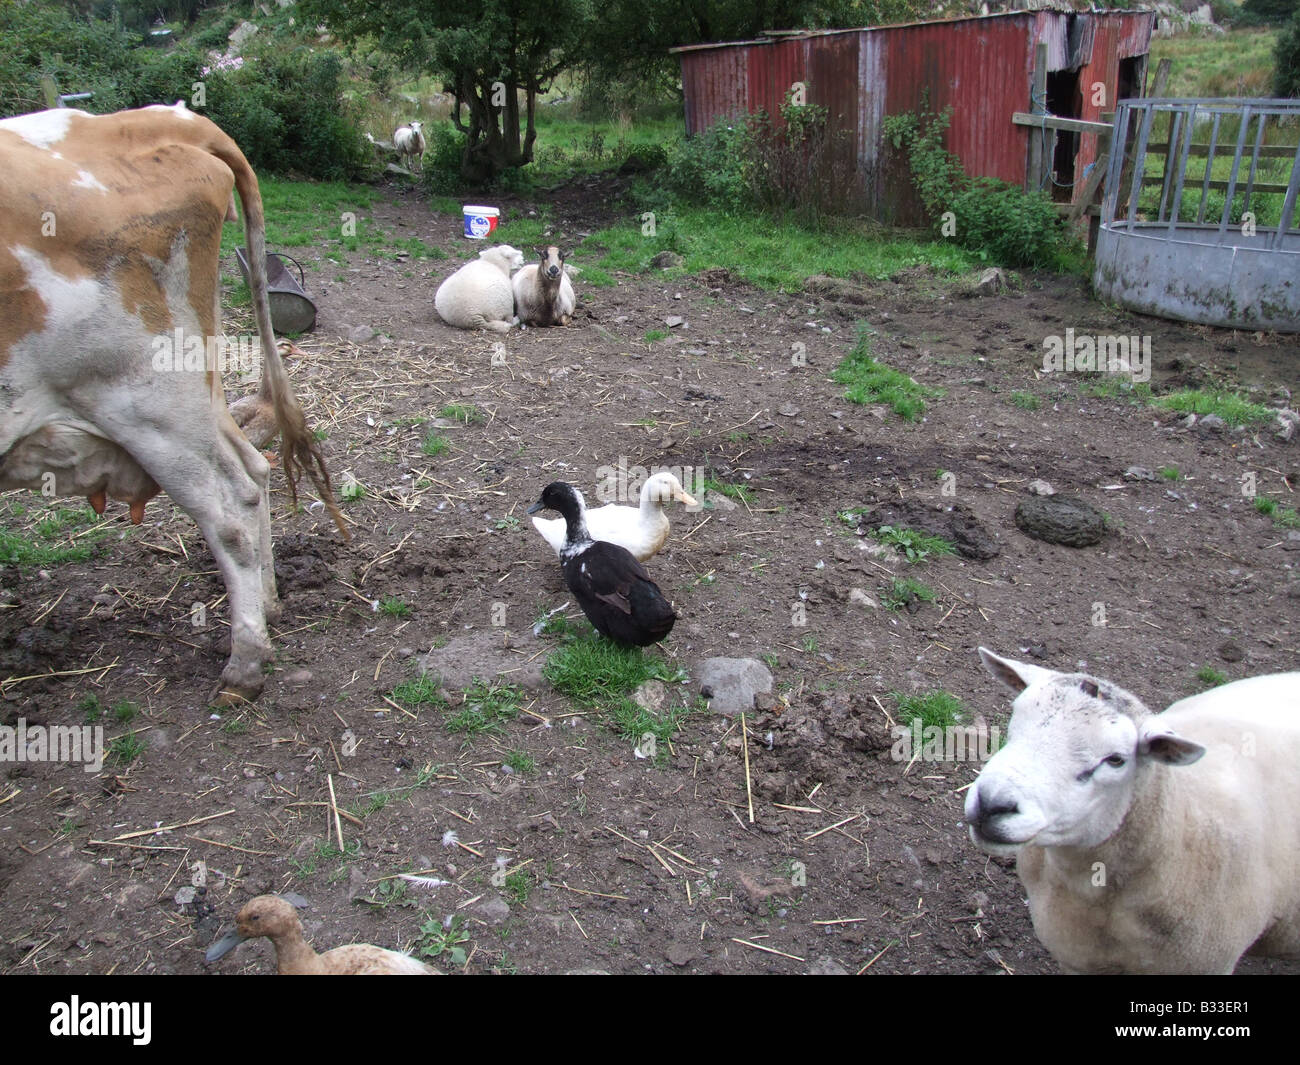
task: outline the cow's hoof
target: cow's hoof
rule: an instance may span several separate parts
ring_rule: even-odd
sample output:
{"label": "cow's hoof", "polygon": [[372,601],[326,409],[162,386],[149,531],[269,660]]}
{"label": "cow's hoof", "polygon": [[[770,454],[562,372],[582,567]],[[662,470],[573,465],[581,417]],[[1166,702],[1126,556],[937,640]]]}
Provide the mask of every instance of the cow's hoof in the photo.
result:
{"label": "cow's hoof", "polygon": [[260,668],[248,669],[236,669],[231,663],[223,673],[221,682],[209,698],[209,704],[217,707],[244,706],[254,703],[263,690],[264,676]]}

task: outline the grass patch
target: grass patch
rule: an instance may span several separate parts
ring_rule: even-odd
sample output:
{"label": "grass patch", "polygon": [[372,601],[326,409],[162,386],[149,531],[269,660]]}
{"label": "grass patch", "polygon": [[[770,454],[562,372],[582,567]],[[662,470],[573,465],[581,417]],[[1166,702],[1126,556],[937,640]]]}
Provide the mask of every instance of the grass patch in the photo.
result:
{"label": "grass patch", "polygon": [[441,409],[440,416],[447,419],[459,422],[467,426],[472,424],[476,425],[487,424],[487,416],[474,405],[448,404]]}
{"label": "grass patch", "polygon": [[924,583],[908,578],[896,578],[882,594],[881,602],[887,609],[896,610],[905,608],[911,610],[913,604],[930,603],[937,602],[937,594]]}
{"label": "grass patch", "polygon": [[421,452],[425,455],[431,457],[438,457],[450,449],[450,442],[448,438],[436,432],[436,430],[430,430],[424,437],[421,443]]}
{"label": "grass patch", "polygon": [[1028,411],[1035,411],[1039,409],[1040,403],[1039,398],[1032,393],[1024,391],[1016,391],[1011,393],[1010,398],[1013,405],[1021,409]]}
{"label": "grass patch", "polygon": [[411,606],[396,597],[389,596],[381,600],[379,604],[379,612],[387,616],[397,618],[405,618],[411,616],[413,611]]}
{"label": "grass patch", "polygon": [[517,718],[522,692],[518,686],[506,684],[491,684],[477,679],[464,693],[465,700],[458,712],[446,721],[449,731],[474,735],[487,732],[496,733],[503,731],[504,722]]}
{"label": "grass patch", "polygon": [[417,678],[397,685],[389,694],[389,698],[398,703],[409,708],[425,705],[444,707],[448,706],[446,698],[441,691],[440,679],[435,675],[423,671]]}
{"label": "grass patch", "polygon": [[110,760],[122,765],[129,765],[144,752],[147,746],[145,739],[131,730],[110,742],[107,753]]}
{"label": "grass patch", "polygon": [[704,480],[703,484],[706,491],[712,491],[741,503],[748,504],[754,501],[755,491],[752,487],[737,483],[724,483],[715,478],[709,477]]}
{"label": "grass patch", "polygon": [[1276,500],[1267,497],[1257,496],[1254,501],[1254,506],[1257,512],[1271,518],[1274,523],[1281,527],[1291,529],[1300,529],[1300,515],[1295,508],[1282,507]]}
{"label": "grass patch", "polygon": [[1173,481],[1177,481],[1183,478],[1183,476],[1176,466],[1165,466],[1160,468],[1156,471],[1160,477],[1166,480]]}
{"label": "grass patch", "polygon": [[1226,684],[1229,678],[1224,674],[1213,667],[1206,665],[1197,670],[1195,678],[1201,690],[1208,690]]}
{"label": "grass patch", "polygon": [[644,338],[647,343],[653,343],[665,339],[670,336],[670,332],[666,330],[656,329],[649,329],[645,334]]}
{"label": "grass patch", "polygon": [[639,741],[647,732],[666,742],[675,733],[692,709],[685,706],[672,706],[661,712],[650,711],[634,702],[631,696],[640,685],[654,678],[671,684],[683,679],[681,670],[673,671],[663,660],[647,655],[643,649],[624,647],[589,630],[566,637],[559,648],[550,655],[543,669],[543,675],[552,686],[581,705],[605,711],[611,725],[624,740]]}
{"label": "grass patch", "polygon": [[533,772],[536,767],[535,760],[523,751],[513,749],[504,760],[504,764],[517,773],[524,774]]}
{"label": "grass patch", "polygon": [[937,393],[920,385],[902,372],[878,362],[870,353],[872,329],[860,323],[856,345],[832,373],[832,380],[847,386],[844,397],[851,402],[867,405],[878,404],[888,407],[903,420],[911,422],[919,420],[925,409],[925,399]]}
{"label": "grass patch", "polygon": [[339,489],[340,499],[346,503],[359,501],[364,498],[367,493],[366,486],[352,475],[348,474]]}
{"label": "grass patch", "polygon": [[[90,507],[28,506],[11,497],[0,511],[0,563],[22,567],[47,567],[86,561],[92,557],[96,542],[106,537],[114,526],[104,523],[96,527],[99,518]],[[10,523],[21,528],[9,528]]]}
{"label": "grass patch", "polygon": [[532,890],[532,880],[526,872],[519,870],[504,877],[504,892],[519,905],[525,904]]}
{"label": "grass patch", "polygon": [[898,705],[898,718],[910,723],[914,719],[920,718],[922,729],[933,727],[946,728],[955,725],[962,716],[963,708],[959,699],[942,688],[924,694],[905,696],[897,692],[890,693]]}
{"label": "grass patch", "polygon": [[1186,390],[1155,398],[1154,406],[1182,413],[1192,413],[1203,416],[1212,414],[1222,418],[1224,422],[1233,427],[1264,423],[1270,420],[1274,413],[1267,407],[1251,402],[1236,394],[1224,391]]}
{"label": "grass patch", "polygon": [[760,288],[800,293],[807,278],[817,273],[842,278],[886,279],[908,268],[925,265],[945,274],[964,273],[984,264],[949,241],[893,239],[869,223],[838,218],[832,240],[827,233],[753,212],[730,214],[704,208],[680,206],[657,212],[654,236],[643,236],[640,224],[629,224],[595,232],[583,243],[582,250],[593,258],[591,264],[583,263],[583,281],[592,285],[612,284],[616,273],[642,273],[650,268],[650,260],[661,251],[674,251],[685,259],[682,269],[663,272],[669,277],[682,273],[695,274],[719,267]]}
{"label": "grass patch", "polygon": [[932,555],[937,556],[956,554],[955,544],[945,539],[912,529],[896,529],[885,524],[872,531],[871,537],[884,544],[894,547],[912,564],[920,564]]}

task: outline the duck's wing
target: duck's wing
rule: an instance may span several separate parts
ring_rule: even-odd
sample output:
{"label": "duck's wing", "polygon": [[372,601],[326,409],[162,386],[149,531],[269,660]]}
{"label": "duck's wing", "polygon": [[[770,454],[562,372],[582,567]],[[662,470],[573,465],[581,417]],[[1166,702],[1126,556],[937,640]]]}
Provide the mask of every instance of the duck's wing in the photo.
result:
{"label": "duck's wing", "polygon": [[643,581],[650,581],[649,575],[642,565],[626,550],[606,541],[596,541],[582,556],[574,560],[576,575],[584,591],[593,598],[601,601],[629,616],[632,611],[630,596],[633,587]]}

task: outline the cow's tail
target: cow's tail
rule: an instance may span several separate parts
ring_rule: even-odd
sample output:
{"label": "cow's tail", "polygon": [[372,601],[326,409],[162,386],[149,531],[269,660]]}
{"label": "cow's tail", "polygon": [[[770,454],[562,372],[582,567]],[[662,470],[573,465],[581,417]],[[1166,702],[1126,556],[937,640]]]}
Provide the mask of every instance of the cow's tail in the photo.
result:
{"label": "cow's tail", "polygon": [[263,353],[263,367],[258,401],[271,404],[281,434],[281,459],[293,502],[297,504],[297,482],[303,471],[307,473],[345,540],[350,540],[350,532],[336,503],[328,471],[317,441],[307,424],[304,412],[296,397],[278,349],[270,317],[266,263],[264,212],[257,178],[249,163],[232,140],[222,138],[226,143],[211,146],[214,153],[232,169],[243,209],[252,302]]}

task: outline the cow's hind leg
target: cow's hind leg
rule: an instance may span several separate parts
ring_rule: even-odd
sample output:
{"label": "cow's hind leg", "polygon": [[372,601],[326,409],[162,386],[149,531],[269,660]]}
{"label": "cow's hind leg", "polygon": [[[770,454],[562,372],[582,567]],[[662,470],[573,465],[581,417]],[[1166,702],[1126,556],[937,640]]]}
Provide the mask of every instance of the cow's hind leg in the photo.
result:
{"label": "cow's hind leg", "polygon": [[183,432],[176,425],[134,427],[129,450],[166,493],[194,519],[215,559],[227,590],[230,608],[231,653],[212,701],[221,705],[252,700],[260,694],[264,681],[264,670],[271,657],[266,614],[279,608],[275,592],[268,500],[269,464],[242,436],[225,411],[214,417],[210,407],[186,423]]}

